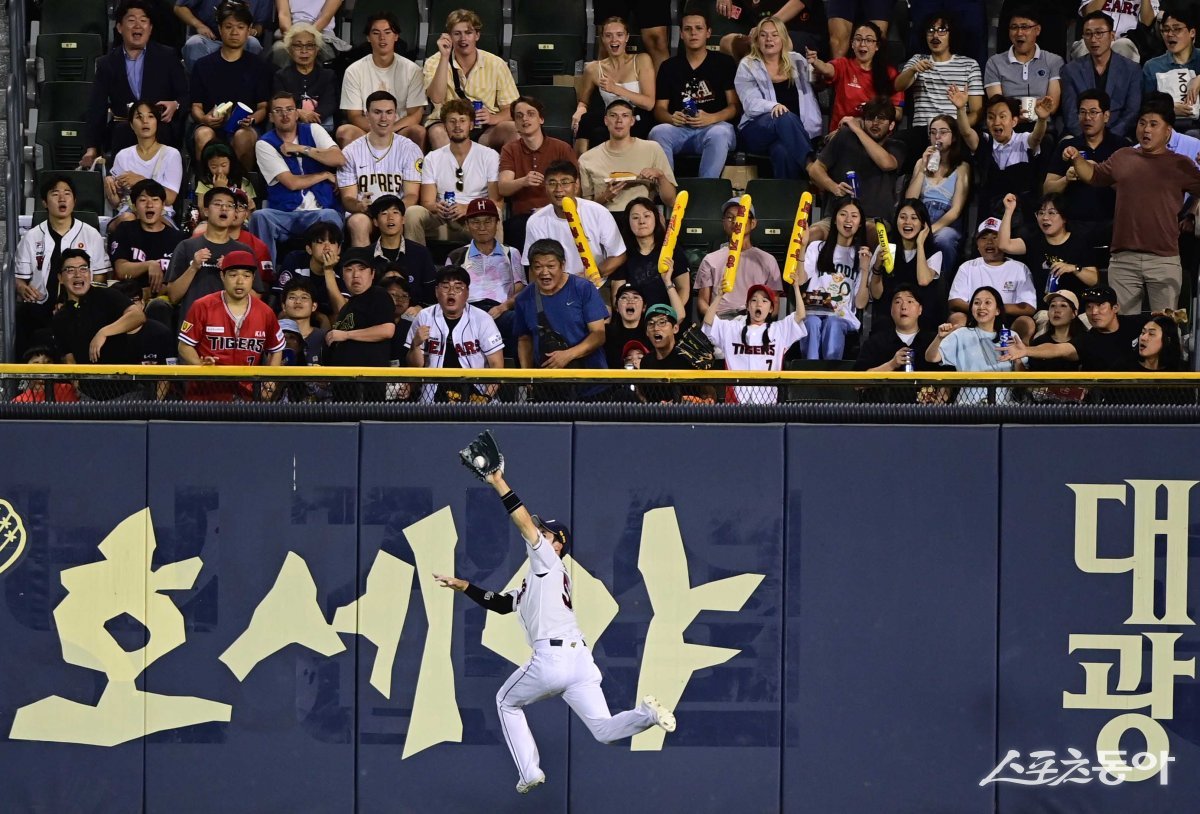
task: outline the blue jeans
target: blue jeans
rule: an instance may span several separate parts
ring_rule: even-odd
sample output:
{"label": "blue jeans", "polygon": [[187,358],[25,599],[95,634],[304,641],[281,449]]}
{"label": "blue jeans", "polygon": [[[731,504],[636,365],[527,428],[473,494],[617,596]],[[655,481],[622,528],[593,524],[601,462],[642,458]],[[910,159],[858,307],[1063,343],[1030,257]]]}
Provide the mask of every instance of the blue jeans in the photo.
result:
{"label": "blue jeans", "polygon": [[343,225],[341,216],[337,211],[330,209],[287,211],[263,208],[253,212],[247,224],[247,229],[266,244],[269,249],[273,265],[276,260],[277,245],[287,239],[301,237],[308,228],[318,222],[327,222],[341,229]]}
{"label": "blue jeans", "polygon": [[805,317],[805,326],[808,333],[802,342],[806,358],[810,360],[834,360],[841,359],[843,355],[846,335],[850,332],[850,322],[836,315],[826,314],[824,315],[809,315]]}
{"label": "blue jeans", "polygon": [[696,128],[678,126],[664,123],[656,125],[649,133],[649,138],[661,146],[673,171],[675,154],[701,154],[699,177],[708,178],[717,178],[721,176],[728,154],[736,146],[736,131],[730,122],[720,122],[709,126]]}
{"label": "blue jeans", "polygon": [[959,223],[953,226],[945,227],[933,235],[933,242],[936,250],[942,252],[941,272],[947,280],[956,271],[958,258],[959,248],[962,238]]}
{"label": "blue jeans", "polygon": [[[194,34],[186,40],[182,50],[186,71],[190,74],[196,61],[217,51],[221,48],[221,40],[211,40],[199,34]],[[263,50],[260,43],[255,37],[248,37],[246,44],[246,52],[253,54],[259,54]]]}
{"label": "blue jeans", "polygon": [[806,177],[807,161],[812,152],[812,145],[801,120],[796,114],[788,112],[777,118],[768,113],[749,120],[739,129],[743,144],[749,152],[770,155],[776,177],[786,179],[802,179]]}

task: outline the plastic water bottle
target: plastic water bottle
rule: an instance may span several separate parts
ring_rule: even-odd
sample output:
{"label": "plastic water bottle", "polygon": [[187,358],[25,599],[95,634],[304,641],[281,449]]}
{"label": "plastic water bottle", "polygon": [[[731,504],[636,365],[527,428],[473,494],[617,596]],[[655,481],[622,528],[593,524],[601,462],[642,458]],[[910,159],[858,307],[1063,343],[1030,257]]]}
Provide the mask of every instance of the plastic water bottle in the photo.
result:
{"label": "plastic water bottle", "polygon": [[853,198],[858,199],[859,197],[859,191],[857,181],[857,173],[854,171],[848,171],[846,174],[846,181],[851,186],[852,192],[851,194]]}
{"label": "plastic water bottle", "polygon": [[930,156],[927,162],[926,168],[928,173],[932,174],[937,172],[940,167],[940,151],[935,150]]}

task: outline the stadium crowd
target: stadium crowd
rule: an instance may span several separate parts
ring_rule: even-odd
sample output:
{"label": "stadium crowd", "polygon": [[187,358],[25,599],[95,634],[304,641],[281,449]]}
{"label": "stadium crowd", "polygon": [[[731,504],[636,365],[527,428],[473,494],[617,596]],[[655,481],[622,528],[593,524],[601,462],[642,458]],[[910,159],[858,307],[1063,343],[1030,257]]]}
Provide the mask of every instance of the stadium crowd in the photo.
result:
{"label": "stadium crowd", "polygon": [[[77,190],[70,177],[40,172],[38,194],[47,216],[23,236],[16,254],[16,354],[29,362],[363,366],[688,369],[715,363],[733,370],[779,370],[795,360],[845,363],[861,371],[1184,371],[1187,314],[1196,281],[1200,163],[1200,13],[1190,5],[1085,0],[1074,22],[1042,5],[1005,4],[998,33],[1008,46],[987,57],[985,9],[981,0],[911,1],[910,42],[889,41],[893,4],[882,0],[712,0],[683,5],[675,21],[662,0],[637,3],[642,51],[630,52],[629,2],[594,0],[599,57],[582,68],[570,143],[547,135],[544,100],[519,91],[508,62],[478,47],[484,24],[471,9],[454,10],[422,65],[403,56],[400,23],[386,10],[367,16],[360,52],[333,34],[339,0],[277,0],[277,15],[260,0],[177,0],[175,14],[194,31],[180,52],[155,40],[152,0],[123,0],[114,12],[114,47],[97,65],[80,164],[105,171],[104,191],[112,216],[101,231],[74,216]],[[684,165],[695,178],[718,178],[749,153],[768,173],[807,186],[818,202],[791,285],[781,279],[785,255],[756,247],[757,207],[744,214],[737,197],[685,217],[719,220],[728,238],[748,216],[736,279],[726,284],[728,243],[705,252],[663,251]],[[486,401],[506,394],[467,379],[465,384],[360,388],[192,388],[193,398],[381,398],[420,401]],[[145,397],[145,390],[48,388],[34,381],[21,399]],[[1012,389],[991,396],[1067,402],[1090,397],[1079,388]],[[712,392],[643,387],[640,400],[709,399]],[[916,389],[888,397],[934,401],[987,397]],[[731,388],[724,400],[775,400],[775,388]],[[673,22],[681,34],[674,57],[666,42]],[[613,390],[584,389],[579,398],[611,398]],[[741,30],[713,38],[716,19]]]}

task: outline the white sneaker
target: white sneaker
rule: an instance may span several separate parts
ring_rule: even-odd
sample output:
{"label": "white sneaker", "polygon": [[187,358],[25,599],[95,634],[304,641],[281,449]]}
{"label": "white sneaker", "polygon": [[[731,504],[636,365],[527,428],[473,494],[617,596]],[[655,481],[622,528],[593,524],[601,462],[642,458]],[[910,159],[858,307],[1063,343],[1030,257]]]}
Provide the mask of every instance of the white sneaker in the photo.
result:
{"label": "white sneaker", "polygon": [[516,787],[517,792],[521,794],[526,794],[538,786],[542,785],[545,781],[545,775],[544,774],[527,782],[519,782]]}
{"label": "white sneaker", "polygon": [[676,720],[674,714],[659,703],[654,695],[648,695],[643,698],[643,703],[654,715],[656,720],[656,724],[667,732],[673,732],[676,727]]}

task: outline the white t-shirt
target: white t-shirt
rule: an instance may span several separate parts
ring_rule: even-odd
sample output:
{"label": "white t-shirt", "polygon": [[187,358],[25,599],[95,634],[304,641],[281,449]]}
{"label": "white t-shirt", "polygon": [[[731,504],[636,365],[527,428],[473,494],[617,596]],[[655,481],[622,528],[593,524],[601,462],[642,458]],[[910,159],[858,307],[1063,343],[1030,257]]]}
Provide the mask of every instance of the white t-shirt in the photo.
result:
{"label": "white t-shirt", "polygon": [[[291,159],[291,163],[272,145],[260,139],[254,147],[259,171],[268,185],[274,184],[279,174],[286,172],[301,175],[298,169],[300,162],[295,158]],[[316,149],[326,149],[337,145],[325,129],[317,125],[302,123],[298,127],[307,127],[311,132]],[[296,207],[296,211],[320,209],[311,190],[303,190],[301,204]]]}
{"label": "white t-shirt", "polygon": [[[807,328],[790,315],[764,325],[747,325],[745,316],[727,320],[717,319],[710,325],[702,324],[702,330],[723,353],[727,369],[751,371],[778,371],[783,369],[784,355],[795,342],[807,336]],[[776,402],[778,398],[777,388],[773,386],[737,386],[734,391],[738,402],[759,404]],[[768,338],[767,344],[763,344],[764,332]]]}
{"label": "white t-shirt", "polygon": [[[49,230],[49,220],[32,227],[21,239],[15,257],[15,276],[45,294],[38,302],[43,304],[49,297],[52,289],[51,280],[57,281],[57,270],[52,275],[48,267],[54,245]],[[82,249],[88,253],[93,277],[111,272],[111,263],[105,247],[104,240],[96,229],[83,221],[75,220],[72,226],[63,237],[60,246],[63,251],[70,248]]]}
{"label": "white t-shirt", "polygon": [[[161,144],[153,158],[145,162],[139,157],[136,146],[130,146],[119,151],[114,157],[109,174],[114,178],[126,172],[132,172],[143,177],[157,181],[165,188],[178,194],[182,186],[183,166],[181,154],[176,148]],[[122,202],[117,214],[128,212],[131,208],[126,197]],[[173,206],[165,206],[164,212],[168,218],[173,219],[174,211]]]}
{"label": "white t-shirt", "polygon": [[[307,22],[314,25],[326,0],[288,0],[292,23]],[[334,29],[334,21],[337,15],[334,15],[329,24],[323,29],[323,33],[332,33]]]}
{"label": "white t-shirt", "polygon": [[372,93],[378,90],[387,91],[398,99],[398,112],[402,117],[409,108],[423,107],[427,104],[421,68],[406,58],[396,55],[388,68],[379,68],[374,64],[372,55],[368,55],[348,66],[344,73],[340,106],[341,110],[365,112],[365,100]]}
{"label": "white t-shirt", "polygon": [[553,638],[568,639],[583,638],[572,607],[571,581],[561,560],[548,537],[543,535],[536,548],[527,540],[529,571],[520,588],[508,593],[516,598],[516,609],[526,634],[527,642],[532,646],[536,641]]}
{"label": "white t-shirt", "polygon": [[981,258],[974,258],[960,266],[949,293],[949,299],[960,299],[969,304],[974,293],[979,287],[988,286],[994,288],[1000,293],[1005,305],[1024,303],[1036,308],[1038,299],[1029,270],[1023,263],[1008,258],[1000,266],[990,266]]}
{"label": "white t-shirt", "polygon": [[[413,321],[405,341],[405,348],[412,348],[419,326],[428,325],[431,329],[424,350],[425,366],[431,368],[443,368],[446,348],[452,339],[460,367],[466,369],[481,369],[487,366],[486,356],[504,349],[503,340],[495,323],[488,313],[474,306],[467,305],[452,334],[441,306],[437,304],[421,309]],[[433,403],[437,384],[425,384],[421,399],[422,403]],[[483,386],[476,384],[477,389],[483,392]]]}
{"label": "white t-shirt", "polygon": [[857,251],[855,247],[836,246],[833,253],[834,274],[818,272],[817,260],[825,241],[815,241],[806,248],[804,263],[808,275],[807,292],[824,291],[828,293],[832,304],[830,309],[808,308],[810,314],[832,314],[851,322],[851,330],[857,330],[861,324],[856,314],[855,298],[867,274],[867,268],[855,268]]}
{"label": "white t-shirt", "polygon": [[[607,259],[625,254],[626,248],[612,213],[598,203],[577,197],[576,204],[583,229],[597,264],[603,264]],[[545,238],[557,240],[563,246],[567,273],[575,275],[584,275],[584,267],[569,226],[566,220],[556,216],[552,203],[532,213],[526,225],[526,241],[522,253],[529,264],[529,249],[536,240]]]}
{"label": "white t-shirt", "polygon": [[421,173],[421,183],[433,185],[437,191],[439,198],[447,191],[455,191],[456,203],[468,203],[475,199],[488,197],[488,184],[498,181],[499,165],[499,155],[496,151],[472,142],[466,158],[461,165],[462,175],[462,190],[457,190],[459,162],[451,152],[451,144],[430,152],[425,156]]}
{"label": "white t-shirt", "polygon": [[419,147],[409,139],[394,133],[391,147],[380,151],[372,147],[368,141],[369,136],[365,135],[353,141],[342,150],[347,162],[337,170],[337,184],[339,188],[357,186],[357,199],[369,203],[373,198],[386,194],[393,194],[404,198],[404,182],[420,182],[423,156]]}

